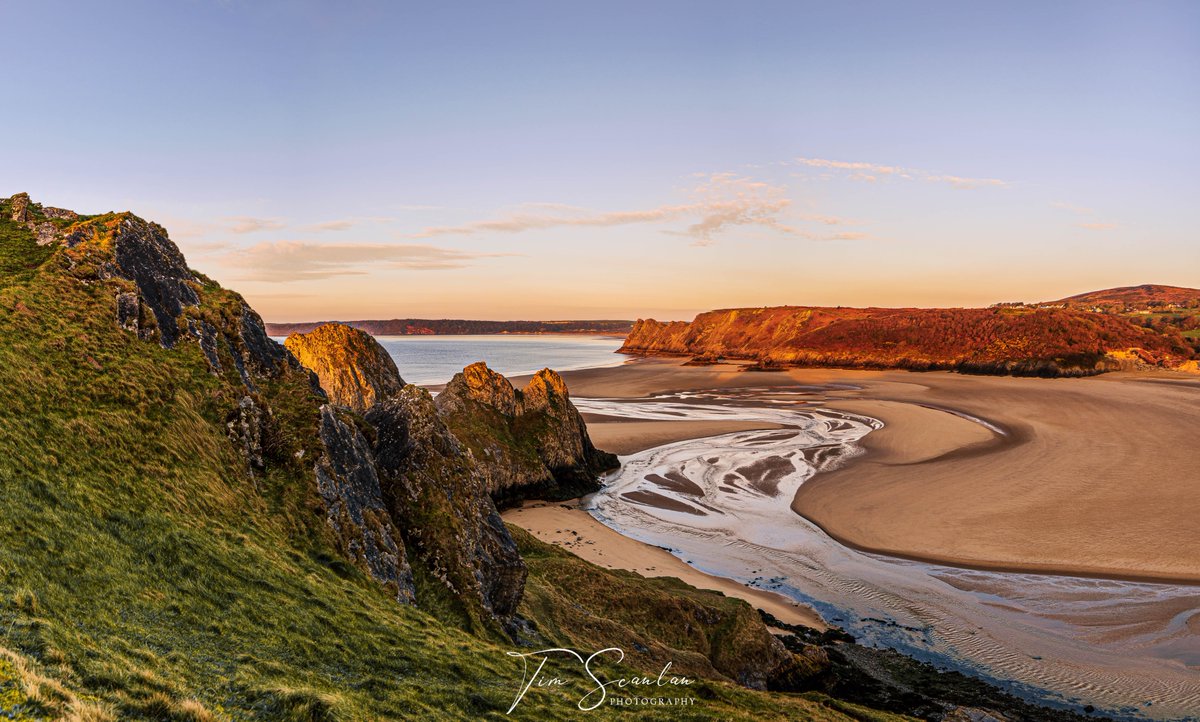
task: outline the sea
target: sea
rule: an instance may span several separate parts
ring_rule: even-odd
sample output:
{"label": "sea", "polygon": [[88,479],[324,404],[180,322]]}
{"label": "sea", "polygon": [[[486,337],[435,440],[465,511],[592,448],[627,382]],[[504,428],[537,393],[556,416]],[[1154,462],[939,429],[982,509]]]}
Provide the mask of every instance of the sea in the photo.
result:
{"label": "sea", "polygon": [[379,336],[375,337],[393,357],[405,382],[421,385],[443,385],[467,365],[479,361],[485,361],[491,369],[508,377],[534,373],[545,367],[558,371],[621,365],[629,356],[616,353],[623,341],[621,337],[576,335],[506,335],[489,335]]}

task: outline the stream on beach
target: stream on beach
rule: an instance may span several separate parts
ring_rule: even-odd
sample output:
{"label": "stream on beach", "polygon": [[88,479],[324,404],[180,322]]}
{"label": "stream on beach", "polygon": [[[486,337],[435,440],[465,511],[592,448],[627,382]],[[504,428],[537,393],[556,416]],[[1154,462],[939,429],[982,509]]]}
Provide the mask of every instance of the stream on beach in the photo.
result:
{"label": "stream on beach", "polygon": [[685,392],[638,399],[574,398],[581,412],[640,419],[733,419],[779,423],[787,428],[739,432],[673,443],[623,457],[621,468],[606,478],[604,489],[587,499],[585,508],[598,520],[626,536],[666,549],[699,570],[779,593],[809,605],[867,645],[893,648],[921,660],[980,676],[1028,699],[1079,708],[1089,704],[1118,718],[1166,720],[1200,720],[1200,587],[1059,576],[970,570],[865,553],[843,546],[789,508],[798,487],[814,474],[843,465],[863,452],[856,442],[883,424],[876,419],[820,408],[824,387],[788,387]]}

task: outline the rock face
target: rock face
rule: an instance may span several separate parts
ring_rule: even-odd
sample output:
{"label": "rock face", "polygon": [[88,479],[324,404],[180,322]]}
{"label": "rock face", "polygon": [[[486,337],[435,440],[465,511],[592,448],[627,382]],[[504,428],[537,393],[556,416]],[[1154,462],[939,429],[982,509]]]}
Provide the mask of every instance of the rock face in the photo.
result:
{"label": "rock face", "polygon": [[286,346],[304,366],[315,373],[331,402],[363,413],[375,404],[400,391],[405,385],[393,360],[384,348],[367,333],[342,324],[327,323],[305,334],[291,334],[285,341]]}
{"label": "rock face", "polygon": [[29,219],[28,208],[30,204],[30,196],[26,193],[18,193],[10,198],[11,220],[20,223],[26,223]]}
{"label": "rock face", "polygon": [[463,602],[470,619],[484,621],[490,616],[505,621],[514,615],[522,595],[527,571],[515,543],[501,519],[471,456],[465,451],[443,421],[428,391],[412,385],[373,407],[366,414],[367,421],[375,427],[377,437],[373,448],[384,497],[408,544],[420,561]]}
{"label": "rock face", "polygon": [[319,433],[326,452],[314,468],[318,490],[325,504],[328,521],[342,550],[350,560],[377,581],[392,591],[398,601],[409,604],[416,600],[412,574],[401,535],[394,524],[384,500],[372,453],[366,439],[360,431],[339,419],[333,407],[326,405],[321,408]]}
{"label": "rock face", "polygon": [[545,368],[534,376],[524,390],[516,390],[506,378],[479,362],[468,367],[454,377],[437,398],[436,403],[451,430],[472,452],[485,480],[487,490],[497,500],[507,502],[527,497],[568,498],[598,490],[600,473],[619,465],[615,456],[596,449],[589,438],[583,419],[570,400],[566,385],[557,373]]}
{"label": "rock face", "polygon": [[942,369],[978,373],[1050,376],[1086,375],[1125,367],[1130,364],[1178,366],[1193,354],[1182,339],[1140,328],[1119,317],[1067,309],[1031,308],[925,309],[778,307],[722,310],[699,314],[692,323],[638,320],[620,351],[628,353],[683,355],[711,360],[721,358],[756,360],[763,369],[792,365],[929,370]]}
{"label": "rock face", "polygon": [[197,283],[178,247],[170,240],[162,227],[130,214],[121,220],[113,237],[113,252],[117,265],[116,275],[134,282],[137,286],[141,302],[147,305],[155,317],[162,345],[169,348],[174,345],[181,332],[176,322],[186,307],[199,305],[199,297],[192,285]]}

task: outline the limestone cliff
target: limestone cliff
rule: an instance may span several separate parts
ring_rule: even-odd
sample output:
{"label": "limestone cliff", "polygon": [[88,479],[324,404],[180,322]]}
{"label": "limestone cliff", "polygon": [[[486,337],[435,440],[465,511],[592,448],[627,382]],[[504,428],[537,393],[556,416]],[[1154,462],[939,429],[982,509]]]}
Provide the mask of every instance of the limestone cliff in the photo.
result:
{"label": "limestone cliff", "polygon": [[400,391],[405,385],[394,361],[385,349],[366,332],[338,323],[326,323],[307,333],[294,333],[287,337],[284,345],[307,368],[315,373],[331,402],[363,412],[375,404]]}
{"label": "limestone cliff", "polygon": [[428,392],[410,384],[398,393],[369,410],[365,419],[377,429],[374,451],[382,487],[393,516],[417,558],[454,593],[472,621],[487,623],[488,617],[506,620],[514,614],[522,596],[527,570],[514,541],[501,520],[470,455],[460,445],[441,418]]}
{"label": "limestone cliff", "polygon": [[620,351],[627,353],[683,355],[709,361],[721,358],[756,360],[760,367],[815,366],[959,370],[964,372],[1052,376],[1085,375],[1137,365],[1180,367],[1194,353],[1181,336],[1160,334],[1115,316],[1065,309],[1006,307],[979,309],[921,309],[778,307],[722,310],[699,314],[692,322],[659,322],[652,319],[637,321]]}
{"label": "limestone cliff", "polygon": [[559,499],[570,498],[598,490],[600,474],[619,465],[614,455],[596,449],[589,438],[584,420],[570,400],[566,385],[558,374],[548,369],[538,372],[523,390],[516,390],[506,378],[479,362],[471,365],[455,376],[438,396],[436,403],[454,434],[472,451],[488,490],[496,500],[507,501],[528,497]]}
{"label": "limestone cliff", "polygon": [[315,468],[317,487],[325,503],[328,522],[334,529],[340,545],[350,559],[372,577],[390,589],[400,602],[409,603],[415,601],[414,583],[402,537],[385,503],[371,448],[361,431],[338,417],[333,407],[326,405],[321,408],[320,435],[325,451]]}

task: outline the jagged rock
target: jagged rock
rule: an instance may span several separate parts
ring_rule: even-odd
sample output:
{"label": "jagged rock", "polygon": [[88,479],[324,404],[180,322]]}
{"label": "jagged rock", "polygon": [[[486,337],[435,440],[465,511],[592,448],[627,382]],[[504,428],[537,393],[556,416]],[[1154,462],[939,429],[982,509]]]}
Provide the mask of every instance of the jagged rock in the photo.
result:
{"label": "jagged rock", "polygon": [[289,356],[285,348],[268,336],[262,318],[248,305],[243,302],[240,327],[240,337],[246,360],[259,372],[270,375],[274,373],[280,365],[286,362]]}
{"label": "jagged rock", "polygon": [[127,215],[121,220],[113,237],[114,253],[118,275],[136,283],[142,302],[148,306],[156,318],[161,344],[169,349],[181,334],[177,321],[185,307],[199,305],[199,297],[190,284],[196,281],[178,247],[170,240],[162,227],[132,215]]}
{"label": "jagged rock", "polygon": [[[219,376],[221,366],[218,349],[218,332],[214,326],[206,321],[194,319],[188,319],[188,328],[189,334],[196,338],[208,364],[210,372]],[[243,378],[243,383],[247,382],[247,379]]]}
{"label": "jagged rock", "polygon": [[118,324],[121,328],[135,333],[139,331],[140,301],[137,294],[132,292],[123,292],[116,295],[116,312]]}
{"label": "jagged rock", "polygon": [[318,490],[325,504],[327,519],[343,552],[355,564],[374,579],[390,589],[400,603],[413,603],[415,599],[414,583],[401,535],[393,523],[383,499],[380,483],[367,440],[359,430],[341,421],[331,406],[325,404],[321,409],[319,433],[325,452],[314,468]]}
{"label": "jagged rock", "polygon": [[52,222],[47,221],[40,223],[31,223],[32,229],[35,235],[37,244],[44,246],[54,242],[58,236],[58,229]]}
{"label": "jagged rock", "polygon": [[504,525],[472,459],[444,423],[428,391],[411,385],[369,409],[365,419],[376,428],[375,455],[379,477],[394,519],[420,561],[476,614],[506,621],[515,613],[523,592],[527,569],[511,536]]}
{"label": "jagged rock", "polygon": [[15,222],[21,223],[25,223],[29,218],[28,208],[30,204],[30,196],[26,193],[18,193],[10,198],[11,219]]}
{"label": "jagged rock", "polygon": [[229,437],[243,454],[250,470],[262,470],[265,465],[263,454],[263,439],[269,411],[265,410],[250,397],[245,395],[240,401],[236,409],[231,412],[226,421],[226,428]]}
{"label": "jagged rock", "polygon": [[505,416],[512,417],[518,413],[518,394],[507,378],[493,371],[483,362],[478,362],[468,366],[455,376],[439,396],[438,407],[444,411],[456,411],[464,408],[468,400],[489,406]]}
{"label": "jagged rock", "polygon": [[285,341],[286,348],[293,353],[302,365],[316,373],[331,402],[363,412],[375,404],[400,391],[405,386],[395,363],[385,349],[369,334],[346,325],[328,322],[306,334],[292,334]]}
{"label": "jagged rock", "polygon": [[619,465],[616,457],[595,448],[588,435],[584,421],[570,400],[566,385],[557,373],[545,368],[534,376],[524,390],[517,391],[507,379],[480,362],[469,366],[454,377],[437,398],[437,404],[451,430],[472,452],[485,479],[488,491],[496,499],[505,502],[531,496],[546,498],[568,498],[598,490],[600,473]]}
{"label": "jagged rock", "polygon": [[42,206],[42,213],[46,218],[50,218],[76,221],[79,217],[76,212],[70,210],[59,208]]}

